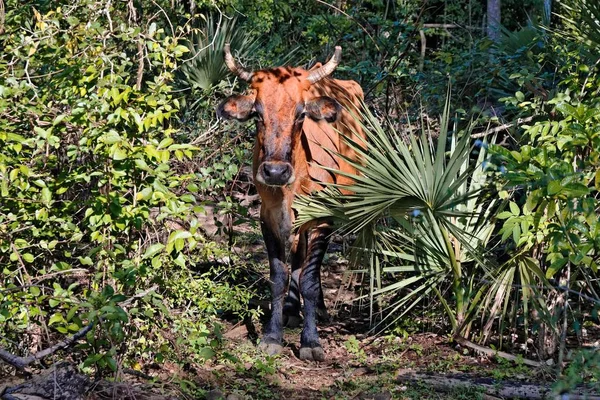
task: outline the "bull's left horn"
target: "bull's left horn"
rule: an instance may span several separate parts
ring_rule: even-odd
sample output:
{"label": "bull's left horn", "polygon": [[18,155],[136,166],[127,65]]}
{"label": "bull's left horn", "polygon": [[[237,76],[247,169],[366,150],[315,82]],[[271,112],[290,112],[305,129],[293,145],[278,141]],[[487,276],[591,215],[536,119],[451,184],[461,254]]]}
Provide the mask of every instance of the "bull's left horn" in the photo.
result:
{"label": "bull's left horn", "polygon": [[308,79],[311,84],[313,84],[330,75],[337,67],[341,59],[341,54],[342,50],[340,46],[336,46],[333,57],[323,66],[309,73]]}
{"label": "bull's left horn", "polygon": [[241,79],[248,82],[252,79],[253,72],[249,72],[245,70],[243,66],[237,62],[231,53],[230,46],[228,42],[224,47],[224,56],[225,62],[231,72],[237,76]]}

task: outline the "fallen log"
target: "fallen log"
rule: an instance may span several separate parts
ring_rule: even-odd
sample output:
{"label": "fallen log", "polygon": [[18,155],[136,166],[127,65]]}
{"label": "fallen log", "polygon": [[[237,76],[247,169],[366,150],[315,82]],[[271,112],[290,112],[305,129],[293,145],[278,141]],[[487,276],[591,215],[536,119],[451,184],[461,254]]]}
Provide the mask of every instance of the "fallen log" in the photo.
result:
{"label": "fallen log", "polygon": [[91,383],[88,377],[77,372],[76,368],[67,363],[60,363],[54,365],[39,375],[34,376],[32,379],[12,388],[6,388],[3,393],[0,393],[0,399],[5,400],[19,400],[39,398],[43,399],[66,400],[78,400],[83,399],[85,394],[89,388]]}
{"label": "fallen log", "polygon": [[455,336],[454,340],[461,345],[472,348],[474,350],[482,354],[484,354],[490,357],[498,357],[506,359],[514,362],[518,362],[529,366],[538,368],[544,365],[544,363],[519,357],[513,355],[502,351],[496,350],[478,345],[464,338],[459,336]]}
{"label": "fallen log", "polygon": [[513,399],[545,399],[592,400],[600,400],[600,393],[593,393],[590,389],[582,387],[578,388],[567,394],[563,394],[559,395],[553,392],[550,386],[540,385],[532,383],[528,383],[511,381],[499,381],[489,378],[483,378],[467,374],[445,374],[421,373],[410,370],[400,370],[396,376],[396,380],[401,383],[422,383],[431,387],[438,391],[447,392],[462,389],[479,391],[487,395]]}
{"label": "fallen log", "polygon": [[1,360],[11,365],[20,370],[22,370],[33,362],[53,354],[59,350],[68,348],[81,338],[87,334],[94,326],[93,322],[91,322],[72,336],[67,338],[51,347],[43,350],[30,356],[24,357],[17,356],[1,348],[0,349],[0,360]]}

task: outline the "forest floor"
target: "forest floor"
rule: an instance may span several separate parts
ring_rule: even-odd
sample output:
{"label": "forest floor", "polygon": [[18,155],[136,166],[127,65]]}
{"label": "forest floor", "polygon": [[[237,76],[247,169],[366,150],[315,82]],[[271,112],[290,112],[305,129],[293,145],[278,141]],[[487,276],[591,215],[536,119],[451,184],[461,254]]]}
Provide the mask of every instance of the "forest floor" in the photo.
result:
{"label": "forest floor", "polygon": [[[320,324],[319,329],[321,342],[326,354],[325,362],[306,362],[298,359],[300,328],[285,330],[283,353],[276,357],[266,357],[255,349],[260,332],[260,324],[229,324],[224,336],[229,350],[242,360],[242,366],[206,365],[200,374],[213,390],[207,393],[207,398],[242,399],[362,399],[485,399],[501,398],[484,394],[476,381],[481,378],[520,382],[544,382],[550,375],[550,370],[540,369],[534,370],[517,362],[491,360],[455,343],[447,336],[426,331],[427,324],[414,320],[405,325],[411,332],[399,328],[396,333],[375,335],[370,331],[369,310],[352,302],[364,285],[357,281],[358,277],[347,274],[347,263],[339,255],[340,245],[332,244],[322,270],[323,289],[330,316],[329,322]],[[437,387],[421,382],[407,382],[401,378],[411,372],[432,374],[433,377],[449,374],[468,374],[474,385]]]}
{"label": "forest floor", "polygon": [[[166,363],[136,375],[123,374],[124,383],[102,382],[92,389],[88,400],[115,399],[157,400],[202,398],[234,400],[249,399],[257,400],[278,399],[295,400],[328,399],[382,400],[391,399],[456,399],[549,398],[556,366],[543,364],[535,369],[525,365],[519,357],[515,362],[479,352],[459,344],[446,335],[440,311],[426,305],[394,325],[392,329],[376,334],[371,331],[367,301],[362,303],[355,300],[366,286],[359,275],[349,274],[348,263],[342,256],[342,246],[338,240],[330,245],[322,267],[323,288],[330,318],[328,322],[319,324],[320,339],[326,355],[325,362],[306,362],[298,359],[300,328],[285,329],[285,347],[282,355],[270,357],[260,352],[256,347],[267,312],[267,298],[257,303],[264,310],[261,320],[245,320],[223,319],[223,356],[199,365],[178,365]],[[238,241],[237,253],[247,255],[248,261],[262,266],[261,271],[266,277],[268,271],[264,246],[256,228],[248,228],[240,233],[246,239]],[[42,399],[42,397],[21,397],[17,394],[10,399]],[[595,327],[594,336],[600,340],[600,327]],[[0,380],[0,394],[7,383]]]}
{"label": "forest floor", "polygon": [[[256,348],[265,314],[260,322],[226,322],[225,346],[239,361],[235,364],[209,363],[197,371],[199,379],[207,383],[206,399],[284,399],[288,400],[331,399],[381,400],[390,399],[495,399],[515,397],[528,398],[552,398],[550,392],[556,371],[556,365],[542,363],[535,368],[525,365],[520,356],[512,361],[460,345],[443,333],[448,331],[442,320],[442,312],[426,305],[384,332],[374,334],[369,318],[368,301],[355,301],[364,293],[369,282],[361,282],[362,276],[349,273],[348,262],[343,256],[342,241],[333,239],[322,266],[322,284],[330,320],[319,325],[320,340],[326,355],[325,362],[305,362],[298,358],[301,328],[285,329],[283,353],[276,357],[267,357]],[[243,235],[253,237],[238,249],[240,253],[250,253],[257,264],[262,265],[265,279],[268,275],[266,252],[257,229],[238,227]],[[600,325],[592,334],[600,340]],[[522,352],[515,342],[515,354]]]}

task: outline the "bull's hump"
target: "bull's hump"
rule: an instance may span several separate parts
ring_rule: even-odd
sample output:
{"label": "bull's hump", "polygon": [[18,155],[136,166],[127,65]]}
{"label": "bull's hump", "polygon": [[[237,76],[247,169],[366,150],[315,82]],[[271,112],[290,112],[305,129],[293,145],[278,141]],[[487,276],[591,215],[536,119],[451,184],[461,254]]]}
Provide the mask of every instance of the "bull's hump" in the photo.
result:
{"label": "bull's hump", "polygon": [[268,86],[280,85],[288,87],[292,86],[300,90],[305,90],[309,84],[306,80],[308,73],[301,68],[281,67],[272,68],[256,71],[252,79],[252,86],[258,89]]}

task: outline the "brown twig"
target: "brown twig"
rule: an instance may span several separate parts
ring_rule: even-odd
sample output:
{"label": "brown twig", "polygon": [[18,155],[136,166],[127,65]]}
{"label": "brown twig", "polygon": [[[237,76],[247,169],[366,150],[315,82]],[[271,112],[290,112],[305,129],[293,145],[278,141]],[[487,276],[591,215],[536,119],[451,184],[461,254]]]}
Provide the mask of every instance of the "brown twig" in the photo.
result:
{"label": "brown twig", "polygon": [[120,303],[121,306],[126,306],[130,304],[135,300],[143,297],[150,293],[155,291],[158,289],[158,285],[154,285],[149,288],[141,292],[136,294],[130,298]]}
{"label": "brown twig", "polygon": [[1,348],[0,349],[0,359],[20,370],[22,370],[30,364],[36,361],[53,354],[58,350],[67,348],[91,331],[94,325],[93,322],[91,322],[73,335],[51,347],[27,357],[19,357]]}
{"label": "brown twig", "polygon": [[137,43],[138,54],[139,58],[138,63],[138,67],[136,83],[136,88],[139,92],[140,91],[142,87],[144,68],[144,50],[143,37],[140,33]]}
{"label": "brown twig", "polygon": [[479,138],[496,133],[497,133],[512,127],[516,125],[520,125],[532,121],[534,117],[530,115],[530,117],[516,119],[518,120],[514,123],[510,123],[504,124],[492,129],[486,130],[482,132],[472,134],[470,138]]}
{"label": "brown twig", "polygon": [[459,336],[455,336],[454,339],[456,342],[462,345],[473,349],[481,353],[485,354],[489,356],[495,356],[503,358],[511,361],[518,362],[534,367],[540,367],[544,365],[544,363],[539,362],[515,356],[511,354],[501,351],[496,350],[486,347],[478,345],[464,338]]}
{"label": "brown twig", "polygon": [[4,31],[5,13],[5,8],[3,0],[0,0],[0,33],[1,35]]}

